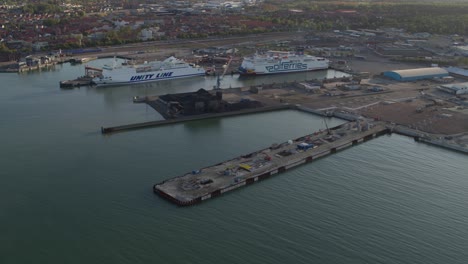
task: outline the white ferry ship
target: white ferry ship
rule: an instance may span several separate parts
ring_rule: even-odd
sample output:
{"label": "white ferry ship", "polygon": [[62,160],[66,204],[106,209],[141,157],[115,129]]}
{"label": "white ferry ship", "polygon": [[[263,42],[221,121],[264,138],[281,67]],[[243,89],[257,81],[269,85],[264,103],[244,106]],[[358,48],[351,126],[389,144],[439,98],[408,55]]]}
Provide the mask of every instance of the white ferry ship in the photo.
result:
{"label": "white ferry ship", "polygon": [[244,57],[243,61],[239,69],[239,73],[242,75],[258,75],[273,74],[308,71],[327,69],[329,66],[329,60],[323,58],[304,54],[303,50],[299,50],[295,52],[275,51],[268,51],[264,53],[257,53],[249,57]]}
{"label": "white ferry ship", "polygon": [[154,61],[142,64],[133,65],[129,64],[125,65],[105,65],[92,80],[93,84],[100,86],[109,85],[130,84],[143,83],[157,81],[167,80],[205,75],[205,70],[202,68],[171,56],[163,61]]}

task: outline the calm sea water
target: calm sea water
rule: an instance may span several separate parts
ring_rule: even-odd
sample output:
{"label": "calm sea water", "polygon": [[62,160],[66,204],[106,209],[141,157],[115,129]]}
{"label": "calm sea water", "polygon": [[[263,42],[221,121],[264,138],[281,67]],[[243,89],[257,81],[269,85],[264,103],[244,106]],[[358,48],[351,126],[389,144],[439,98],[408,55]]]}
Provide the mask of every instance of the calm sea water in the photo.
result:
{"label": "calm sea water", "polygon": [[[85,73],[82,66],[63,65],[54,71],[0,75],[0,141],[1,145],[0,174],[0,264],[31,263],[412,263],[468,263],[468,167],[465,155],[418,143],[409,138],[394,135],[384,136],[194,207],[179,208],[154,195],[151,188],[154,183],[261,148],[315,131],[325,126],[321,118],[298,112],[287,111],[203,121],[134,131],[102,136],[99,127],[162,119],[153,109],[132,102],[132,96],[191,91],[214,86],[215,80],[202,78],[146,85],[62,90],[58,87],[58,80],[71,79]],[[299,75],[240,80],[227,75],[221,84],[225,87],[295,79],[333,77],[334,72],[318,72]],[[331,119],[328,125],[337,125],[343,121]]]}

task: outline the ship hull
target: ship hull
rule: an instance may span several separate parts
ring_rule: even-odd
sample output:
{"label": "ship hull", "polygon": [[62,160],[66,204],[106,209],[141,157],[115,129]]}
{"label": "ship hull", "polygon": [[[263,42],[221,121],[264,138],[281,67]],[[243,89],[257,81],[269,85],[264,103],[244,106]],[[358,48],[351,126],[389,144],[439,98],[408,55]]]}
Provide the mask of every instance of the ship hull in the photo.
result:
{"label": "ship hull", "polygon": [[93,83],[98,86],[124,85],[145,83],[169,80],[199,76],[204,76],[206,72],[204,69],[191,64],[189,64],[184,61],[171,56],[163,61],[159,61],[145,62],[144,64],[132,65],[125,64],[119,65],[115,63],[111,66],[106,65],[101,69],[98,70],[102,72],[93,79]]}
{"label": "ship hull", "polygon": [[299,72],[304,72],[328,69],[329,67],[329,61],[323,58],[302,54],[304,53],[298,53],[275,51],[269,51],[265,54],[256,54],[251,57],[245,57],[241,65],[238,70],[240,74],[244,76],[279,74]]}
{"label": "ship hull", "polygon": [[163,81],[200,76],[205,76],[205,70],[198,68],[187,68],[185,69],[177,69],[154,71],[147,72],[141,73],[136,73],[133,69],[133,72],[131,69],[127,70],[126,69],[109,72],[103,71],[102,77],[98,77],[93,79],[93,83],[98,86],[104,86],[136,84]]}
{"label": "ship hull", "polygon": [[251,76],[270,75],[282,74],[293,73],[305,72],[314,71],[325,70],[329,69],[329,68],[328,64],[327,66],[321,67],[312,68],[304,70],[300,70],[282,71],[275,72],[259,71],[255,71],[243,69],[240,67],[238,70],[240,76]]}

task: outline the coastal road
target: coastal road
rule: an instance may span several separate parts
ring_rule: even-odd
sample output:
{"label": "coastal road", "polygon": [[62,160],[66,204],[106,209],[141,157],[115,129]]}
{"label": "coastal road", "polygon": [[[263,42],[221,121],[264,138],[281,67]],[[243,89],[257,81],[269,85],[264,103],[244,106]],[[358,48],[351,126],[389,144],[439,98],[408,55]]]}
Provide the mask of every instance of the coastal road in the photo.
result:
{"label": "coastal road", "polygon": [[[250,45],[274,41],[289,40],[297,38],[302,39],[304,34],[303,32],[277,32],[273,33],[253,34],[244,36],[220,37],[215,37],[203,39],[182,39],[158,41],[154,41],[137,43],[120,45],[114,46],[102,47],[104,53],[121,53],[123,52],[132,53],[152,51],[149,49],[168,49],[172,50],[177,49],[189,50],[190,51],[197,48],[204,48],[212,46],[216,46],[229,47],[241,45]],[[252,41],[253,39],[258,41]]]}

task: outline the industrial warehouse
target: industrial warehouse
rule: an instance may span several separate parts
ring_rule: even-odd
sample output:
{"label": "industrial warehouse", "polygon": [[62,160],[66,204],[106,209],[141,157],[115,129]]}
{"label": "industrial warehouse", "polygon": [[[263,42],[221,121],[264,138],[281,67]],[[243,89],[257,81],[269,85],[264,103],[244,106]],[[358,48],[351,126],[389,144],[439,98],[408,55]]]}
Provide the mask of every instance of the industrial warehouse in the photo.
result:
{"label": "industrial warehouse", "polygon": [[446,92],[457,95],[466,94],[468,94],[468,82],[463,82],[465,83],[447,84],[441,85],[437,87],[439,89]]}
{"label": "industrial warehouse", "polygon": [[422,68],[402,70],[387,71],[383,73],[383,75],[392,79],[399,81],[413,81],[427,79],[440,78],[449,76],[448,71],[442,68],[438,67],[429,67],[427,68]]}

